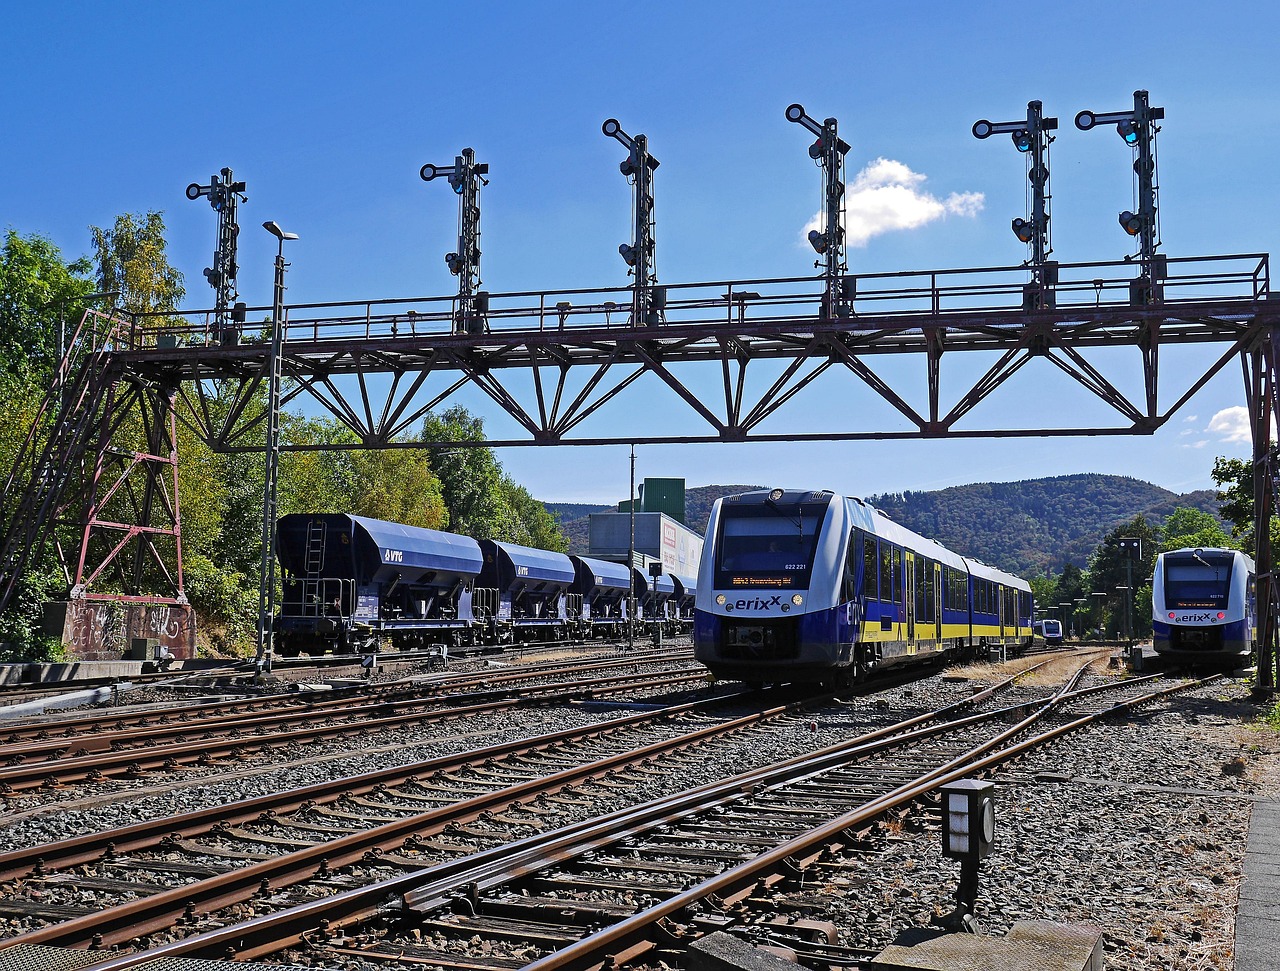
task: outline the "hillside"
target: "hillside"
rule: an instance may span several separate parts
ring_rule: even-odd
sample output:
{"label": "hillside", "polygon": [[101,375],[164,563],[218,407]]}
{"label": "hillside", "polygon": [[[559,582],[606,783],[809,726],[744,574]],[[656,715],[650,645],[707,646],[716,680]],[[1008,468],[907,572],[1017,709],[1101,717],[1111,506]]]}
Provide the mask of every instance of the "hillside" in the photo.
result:
{"label": "hillside", "polygon": [[890,518],[953,549],[1025,577],[1059,571],[1068,561],[1085,568],[1088,556],[1109,531],[1140,514],[1158,526],[1176,507],[1190,507],[1218,515],[1215,493],[1209,489],[1180,495],[1141,480],[1114,475],[1082,474],[1006,483],[984,483],[954,487],[932,492],[910,492],[867,497]]}
{"label": "hillside", "polygon": [[[1218,515],[1215,493],[1209,489],[1180,495],[1141,480],[1115,475],[1079,474],[1006,483],[981,483],[928,492],[911,492],[865,497],[892,519],[959,552],[1026,577],[1058,571],[1069,561],[1085,569],[1088,556],[1108,532],[1140,513],[1158,525],[1177,507],[1190,507]],[[714,485],[689,489],[686,493],[686,524],[703,534],[715,498],[764,487],[747,485]],[[561,523],[570,541],[569,552],[587,553],[589,520],[584,516]],[[550,510],[565,508],[570,504],[547,503]]]}

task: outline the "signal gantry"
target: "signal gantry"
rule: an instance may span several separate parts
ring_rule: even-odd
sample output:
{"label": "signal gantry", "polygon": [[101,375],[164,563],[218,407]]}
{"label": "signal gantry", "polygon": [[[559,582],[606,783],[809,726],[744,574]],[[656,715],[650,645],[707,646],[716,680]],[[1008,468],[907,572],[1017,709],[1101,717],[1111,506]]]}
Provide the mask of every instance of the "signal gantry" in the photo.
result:
{"label": "signal gantry", "polygon": [[1011,227],[1017,238],[1031,247],[1031,266],[1034,281],[1024,289],[1024,308],[1029,311],[1042,309],[1051,310],[1056,306],[1054,288],[1057,283],[1057,263],[1047,259],[1051,249],[1050,235],[1049,146],[1054,138],[1048,133],[1058,128],[1058,119],[1043,117],[1041,101],[1029,101],[1026,120],[994,123],[983,118],[973,124],[972,133],[977,139],[985,139],[996,133],[1009,133],[1015,148],[1027,158],[1027,175],[1031,191],[1031,208],[1027,218],[1019,217],[1012,220]]}
{"label": "signal gantry", "polygon": [[423,181],[431,181],[444,175],[459,198],[458,249],[446,255],[445,261],[451,273],[458,277],[458,305],[454,320],[454,333],[479,334],[487,332],[489,293],[481,290],[480,263],[480,187],[489,183],[482,177],[490,171],[487,163],[476,163],[474,149],[465,148],[452,166],[438,166],[428,163],[421,166],[420,175]]}
{"label": "signal gantry", "polygon": [[239,202],[247,202],[245,181],[235,181],[231,169],[224,166],[220,171],[221,178],[214,174],[207,185],[192,183],[186,189],[186,197],[192,201],[207,196],[211,206],[218,214],[218,237],[212,266],[204,269],[203,274],[215,292],[214,335],[218,343],[233,344],[238,341],[240,329],[245,320],[244,305],[237,302],[229,315],[228,308],[239,296],[236,281],[238,271],[237,256],[238,225],[237,208]]}
{"label": "signal gantry", "polygon": [[628,156],[619,164],[620,172],[633,183],[633,219],[635,235],[633,242],[619,245],[619,252],[634,278],[632,321],[633,326],[653,326],[662,322],[665,305],[665,292],[657,287],[657,276],[654,268],[655,230],[653,175],[660,162],[648,152],[646,135],[641,134],[633,137],[623,131],[618,120],[609,118],[602,125],[602,133],[616,140],[628,149]]}
{"label": "signal gantry", "polygon": [[825,292],[820,312],[824,319],[849,316],[852,312],[852,296],[844,285],[843,275],[846,271],[844,223],[845,205],[844,160],[851,146],[838,137],[836,118],[827,118],[821,124],[809,116],[801,104],[792,104],[786,109],[785,116],[788,121],[799,124],[818,138],[808,149],[810,157],[819,162],[823,173],[823,230],[811,230],[807,238],[817,254],[825,259],[815,262],[815,267],[823,267]]}

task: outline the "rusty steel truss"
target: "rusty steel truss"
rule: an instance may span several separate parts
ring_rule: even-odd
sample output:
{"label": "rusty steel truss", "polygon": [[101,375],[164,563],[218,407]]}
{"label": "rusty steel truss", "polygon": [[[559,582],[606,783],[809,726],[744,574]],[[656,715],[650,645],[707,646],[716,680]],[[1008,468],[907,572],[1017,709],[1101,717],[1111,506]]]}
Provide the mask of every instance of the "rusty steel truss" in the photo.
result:
{"label": "rusty steel truss", "polygon": [[[1266,254],[1162,259],[1154,281],[1133,261],[1056,264],[1034,274],[1025,266],[843,276],[836,304],[824,276],[667,285],[661,322],[634,326],[634,287],[489,294],[486,331],[458,331],[458,296],[287,306],[282,317],[281,408],[329,413],[350,433],[342,445],[281,442],[281,450],[431,446],[418,435],[425,415],[480,392],[510,417],[513,431],[467,446],[830,441],[1143,435],[1154,433],[1215,376],[1240,361],[1254,430],[1260,523],[1268,521],[1276,482],[1269,416],[1280,414],[1276,388],[1280,303],[1271,298]],[[226,339],[213,311],[172,318],[116,320],[101,353],[80,356],[78,381],[102,395],[120,384],[145,390],[131,407],[153,413],[152,430],[178,419],[217,451],[262,451],[267,415],[263,403],[270,372],[270,308],[249,308],[248,319],[267,310],[264,321]],[[1024,420],[990,399],[1027,367],[1048,367],[1082,395],[1061,402],[1059,425]],[[35,482],[111,455],[110,434],[58,436],[26,470]],[[11,547],[36,544],[53,508],[65,516],[70,503],[14,504],[11,493],[4,509]],[[129,536],[146,541],[159,514],[159,534],[179,539],[177,508],[153,468],[149,495]],[[94,535],[110,529],[93,503],[106,484],[99,473],[78,494],[87,550]],[[1257,543],[1266,639],[1270,641],[1276,615],[1266,529]],[[95,403],[70,406],[57,422],[108,428],[121,407]],[[1166,374],[1159,365],[1162,347],[1204,345],[1208,352]],[[164,466],[164,443],[158,441],[137,463]],[[77,582],[103,573],[82,557]],[[134,553],[132,562],[155,572],[150,553]],[[1093,420],[1085,402],[1100,403],[1107,420]],[[14,574],[7,564],[0,598],[8,596]],[[660,405],[667,416],[660,425],[647,417]],[[128,568],[118,584],[129,592]]]}

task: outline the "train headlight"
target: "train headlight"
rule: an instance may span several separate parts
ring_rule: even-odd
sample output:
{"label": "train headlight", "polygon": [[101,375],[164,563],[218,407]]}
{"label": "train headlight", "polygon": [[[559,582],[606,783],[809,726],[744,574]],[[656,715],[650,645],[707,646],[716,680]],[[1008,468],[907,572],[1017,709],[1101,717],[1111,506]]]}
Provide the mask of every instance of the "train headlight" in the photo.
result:
{"label": "train headlight", "polygon": [[791,600],[794,605],[799,606],[803,604],[804,600],[803,595],[796,593],[798,594],[794,594]]}
{"label": "train headlight", "polygon": [[723,594],[718,594],[715,599],[716,604],[720,606],[724,606],[727,601],[727,597]]}
{"label": "train headlight", "polygon": [[769,499],[773,502],[777,502],[783,498],[784,494],[784,490],[775,487],[769,494]]}

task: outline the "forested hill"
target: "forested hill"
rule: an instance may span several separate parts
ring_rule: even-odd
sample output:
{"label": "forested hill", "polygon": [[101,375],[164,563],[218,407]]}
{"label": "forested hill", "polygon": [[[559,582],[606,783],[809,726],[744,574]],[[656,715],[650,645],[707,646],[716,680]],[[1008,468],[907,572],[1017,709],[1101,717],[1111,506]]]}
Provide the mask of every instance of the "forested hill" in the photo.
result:
{"label": "forested hill", "polygon": [[1141,514],[1158,526],[1177,507],[1188,507],[1219,515],[1214,490],[1203,490],[1180,495],[1155,485],[1128,477],[1097,474],[1080,474],[1006,483],[984,483],[954,487],[932,492],[909,492],[868,497],[869,501],[892,519],[957,551],[1025,577],[1044,574],[1048,568],[1056,574],[1067,561],[1086,568],[1088,556],[1109,531]]}
{"label": "forested hill", "polygon": [[[1158,526],[1177,507],[1188,507],[1219,515],[1214,491],[1209,489],[1180,495],[1134,478],[1097,474],[1080,474],[1007,483],[981,483],[928,492],[912,492],[865,497],[892,519],[959,552],[1025,577],[1059,571],[1067,561],[1086,568],[1088,557],[1109,531],[1141,514]],[[714,485],[689,489],[686,493],[686,517],[689,527],[703,534],[715,498],[764,487],[747,485]],[[561,527],[569,541],[569,552],[588,553],[588,518],[563,521]],[[548,504],[554,511],[559,504]]]}

